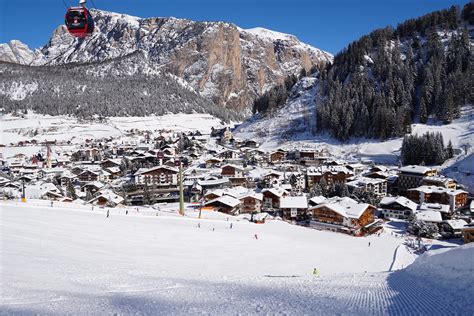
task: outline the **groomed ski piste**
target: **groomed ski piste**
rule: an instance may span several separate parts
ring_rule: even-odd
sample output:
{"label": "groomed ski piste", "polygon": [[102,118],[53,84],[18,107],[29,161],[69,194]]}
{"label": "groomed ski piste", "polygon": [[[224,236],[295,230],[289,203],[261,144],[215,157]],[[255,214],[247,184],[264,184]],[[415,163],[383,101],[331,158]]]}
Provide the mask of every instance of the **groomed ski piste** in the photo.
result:
{"label": "groomed ski piste", "polygon": [[[230,314],[351,315],[472,315],[474,311],[473,296],[474,244],[460,245],[454,241],[431,241],[425,254],[418,256],[405,246],[404,222],[387,222],[380,236],[355,237],[301,227],[277,220],[268,221],[264,224],[255,224],[238,217],[207,211],[198,220],[198,212],[188,206],[184,217],[177,215],[177,204],[162,205],[154,208],[138,207],[108,209],[70,203],[29,200],[25,204],[18,201],[0,201],[1,229],[1,287],[0,314],[87,315],[176,315],[201,314],[224,315]],[[316,267],[318,274],[312,274]]]}

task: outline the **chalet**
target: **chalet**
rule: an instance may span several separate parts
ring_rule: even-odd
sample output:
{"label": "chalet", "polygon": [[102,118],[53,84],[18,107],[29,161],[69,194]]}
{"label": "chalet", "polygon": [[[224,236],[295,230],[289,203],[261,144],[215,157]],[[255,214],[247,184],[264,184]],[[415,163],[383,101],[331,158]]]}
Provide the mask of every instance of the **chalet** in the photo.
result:
{"label": "chalet", "polygon": [[308,205],[306,196],[281,196],[280,203],[279,207],[282,218],[289,220],[294,220],[299,221],[307,219],[307,213]]}
{"label": "chalet", "polygon": [[420,203],[436,203],[445,204],[449,205],[451,211],[454,211],[467,205],[468,201],[468,194],[466,191],[462,190],[449,189],[441,187],[431,186],[421,186],[416,188],[410,189],[407,192],[408,198],[415,202]]}
{"label": "chalet", "polygon": [[88,202],[92,204],[104,206],[116,207],[118,205],[124,202],[124,198],[114,193],[113,191],[109,190],[105,190],[101,192],[100,193],[100,194]]}
{"label": "chalet", "polygon": [[432,186],[436,186],[445,188],[450,189],[456,189],[456,183],[453,179],[438,175],[439,176],[428,176],[423,178],[423,185]]}
{"label": "chalet", "polygon": [[104,187],[104,184],[98,181],[93,181],[95,182],[90,182],[83,185],[80,190],[82,191],[80,192],[89,192],[92,194],[94,194]]}
{"label": "chalet", "polygon": [[354,180],[346,183],[350,190],[360,189],[367,192],[371,192],[378,196],[382,196],[382,197],[387,195],[387,182],[385,179],[369,178],[363,177],[359,177]]}
{"label": "chalet", "polygon": [[239,213],[257,213],[261,212],[262,203],[263,199],[263,194],[261,193],[256,193],[252,191],[243,194],[237,197],[240,201],[240,208]]}
{"label": "chalet", "polygon": [[379,204],[379,210],[384,218],[390,218],[407,219],[415,213],[417,209],[417,204],[410,200],[404,197],[384,197]]}
{"label": "chalet", "polygon": [[223,196],[225,191],[221,189],[215,189],[217,190],[208,191],[204,196],[204,201],[208,202],[209,201],[214,200],[222,196]]}
{"label": "chalet", "polygon": [[283,174],[282,172],[274,171],[273,170],[263,175],[263,181],[265,186],[268,187],[273,187],[279,185],[283,179]]}
{"label": "chalet", "polygon": [[285,159],[286,153],[282,151],[274,151],[269,154],[269,162],[272,163],[276,163],[281,162]]}
{"label": "chalet", "polygon": [[416,188],[422,185],[425,177],[435,176],[438,173],[435,169],[425,166],[409,165],[399,169],[398,188],[401,193],[406,193],[406,191],[412,188]]}
{"label": "chalet", "polygon": [[222,159],[229,160],[234,160],[239,158],[240,156],[240,152],[236,150],[229,149],[224,151],[223,151],[220,153],[219,153],[218,157]]}
{"label": "chalet", "polygon": [[109,179],[116,179],[120,177],[121,173],[121,171],[119,167],[108,167],[103,169],[110,174]]}
{"label": "chalet", "polygon": [[287,196],[289,193],[286,191],[280,188],[272,188],[268,189],[264,189],[262,190],[263,198],[263,202],[262,209],[268,212],[269,211],[275,210],[280,208],[280,200],[283,196]]}
{"label": "chalet", "polygon": [[140,185],[144,185],[146,182],[148,185],[167,186],[178,186],[178,171],[176,168],[165,166],[158,166],[148,169],[139,169],[134,175],[135,184]]}
{"label": "chalet", "polygon": [[379,165],[373,165],[368,171],[363,174],[363,176],[369,178],[386,179],[391,175],[387,167]]}
{"label": "chalet", "polygon": [[198,184],[205,190],[213,189],[222,188],[228,187],[230,184],[229,179],[224,177],[225,178],[206,178],[202,180],[198,180]]}
{"label": "chalet", "polygon": [[291,191],[296,192],[300,192],[306,189],[306,180],[305,175],[299,172],[285,172],[284,176],[286,178],[285,182],[287,182],[292,186]]}
{"label": "chalet", "polygon": [[244,169],[235,165],[233,165],[227,164],[222,167],[221,175],[224,177],[231,178],[243,178],[244,176]]}
{"label": "chalet", "polygon": [[206,168],[208,168],[219,167],[222,163],[222,159],[217,158],[213,157],[214,158],[210,158],[205,161]]}
{"label": "chalet", "polygon": [[47,191],[42,193],[41,195],[41,199],[46,199],[58,201],[63,198],[63,194],[62,196],[59,192],[53,191],[49,191],[49,190]]}
{"label": "chalet", "polygon": [[204,204],[204,205],[208,207],[211,206],[218,211],[224,213],[233,215],[238,214],[241,201],[231,196],[227,195],[223,195],[223,196],[217,198],[209,201]]}
{"label": "chalet", "polygon": [[122,160],[120,159],[109,159],[102,161],[100,164],[100,166],[104,169],[116,167],[120,167],[121,165]]}
{"label": "chalet", "polygon": [[463,230],[467,224],[467,222],[463,220],[459,219],[454,219],[456,220],[446,220],[441,224],[442,230],[442,231],[441,235],[446,238],[460,238],[462,235]]}
{"label": "chalet", "polygon": [[364,231],[369,229],[376,223],[374,215],[375,207],[369,204],[362,203],[358,203],[352,199],[347,197],[342,198],[338,197],[334,197],[321,204],[309,209],[308,213],[312,219],[311,226],[320,229],[342,232],[354,235],[362,235]]}
{"label": "chalet", "polygon": [[100,179],[100,172],[91,170],[85,170],[76,176],[81,182],[86,182],[99,181]]}
{"label": "chalet", "polygon": [[353,163],[351,164],[347,164],[346,167],[349,170],[355,175],[358,175],[362,173],[366,168],[367,167],[363,164],[359,163]]}
{"label": "chalet", "polygon": [[347,179],[353,176],[353,173],[346,168],[342,166],[319,166],[321,167],[311,168],[307,168],[306,179],[307,183],[306,187],[311,188],[318,183],[324,178],[327,183],[346,183]]}

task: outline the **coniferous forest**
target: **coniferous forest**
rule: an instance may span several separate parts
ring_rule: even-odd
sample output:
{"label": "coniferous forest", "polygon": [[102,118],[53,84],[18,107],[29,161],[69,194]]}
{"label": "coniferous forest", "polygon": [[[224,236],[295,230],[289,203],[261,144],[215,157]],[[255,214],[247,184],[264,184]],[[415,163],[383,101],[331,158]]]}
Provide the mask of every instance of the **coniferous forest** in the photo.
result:
{"label": "coniferous forest", "polygon": [[460,116],[460,107],[473,101],[474,97],[473,54],[470,48],[470,35],[467,27],[474,25],[474,3],[468,3],[461,9],[454,6],[447,10],[437,11],[417,19],[410,19],[394,28],[390,27],[377,30],[352,43],[334,58],[334,63],[321,72],[321,93],[316,96],[318,131],[327,131],[333,136],[344,141],[353,136],[363,136],[384,139],[401,136],[410,132],[410,123],[415,122],[425,123],[431,118],[448,123]]}

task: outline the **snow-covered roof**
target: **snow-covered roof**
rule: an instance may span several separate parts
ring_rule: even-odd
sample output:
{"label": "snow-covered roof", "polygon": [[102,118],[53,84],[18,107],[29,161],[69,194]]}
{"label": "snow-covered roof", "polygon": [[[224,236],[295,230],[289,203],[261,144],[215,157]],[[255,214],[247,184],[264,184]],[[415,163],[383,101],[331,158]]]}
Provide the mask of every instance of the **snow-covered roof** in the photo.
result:
{"label": "snow-covered roof", "polygon": [[357,219],[372,205],[365,203],[358,203],[354,200],[348,197],[334,197],[329,199],[325,202],[310,209],[316,209],[326,207],[334,211],[344,217],[349,218],[353,218]]}
{"label": "snow-covered roof", "polygon": [[436,203],[423,203],[418,206],[418,210],[423,211],[428,210],[432,210],[444,213],[450,213],[450,209],[449,205]]}
{"label": "snow-covered roof", "polygon": [[233,207],[231,208],[235,207],[241,203],[240,200],[228,195],[224,195],[222,196],[212,200],[205,203],[205,205],[209,205],[215,203],[215,202],[219,202],[228,206]]}
{"label": "snow-covered roof", "polygon": [[83,185],[82,188],[88,186],[94,186],[99,189],[105,186],[104,185],[102,182],[98,181],[92,181],[90,182],[89,182]]}
{"label": "snow-covered roof", "polygon": [[229,195],[236,198],[237,197],[240,195],[245,193],[248,192],[248,189],[244,187],[240,186],[235,186],[237,187],[227,188],[224,191],[224,193],[227,195]]}
{"label": "snow-covered roof", "polygon": [[366,166],[366,165],[359,163],[351,163],[353,164],[348,164],[347,167],[349,167],[353,169],[358,169],[367,167]]}
{"label": "snow-covered roof", "polygon": [[327,199],[326,197],[322,196],[315,196],[310,199],[310,202],[313,202],[315,204],[320,204],[326,201]]}
{"label": "snow-covered roof", "polygon": [[413,173],[423,175],[433,170],[433,168],[428,167],[424,166],[414,165],[409,165],[407,166],[401,167],[399,170],[404,173]]}
{"label": "snow-covered roof", "polygon": [[355,187],[364,187],[370,184],[374,185],[382,183],[387,181],[385,179],[373,178],[361,177],[359,177],[354,180],[347,183],[348,186]]}
{"label": "snow-covered roof", "polygon": [[120,196],[114,193],[113,191],[109,190],[105,190],[101,192],[101,194],[90,201],[88,202],[91,203],[92,203],[101,197],[102,197],[116,204],[119,204],[124,201],[123,197]]}
{"label": "snow-covered roof", "polygon": [[303,209],[308,207],[307,201],[307,197],[305,196],[282,196],[280,200],[280,208],[290,209],[291,208]]}
{"label": "snow-covered roof", "polygon": [[439,194],[446,194],[451,196],[455,196],[459,194],[466,193],[467,195],[467,192],[463,190],[457,189],[451,189],[442,187],[432,186],[428,186],[424,185],[426,186],[422,186],[415,188],[407,190],[410,191],[415,191],[422,192],[428,194],[436,193]]}
{"label": "snow-covered roof", "polygon": [[223,166],[222,167],[222,168],[229,167],[231,167],[237,170],[244,171],[244,168],[243,167],[232,164],[227,164]]}
{"label": "snow-covered roof", "polygon": [[439,211],[427,210],[423,210],[425,211],[416,212],[415,215],[416,219],[419,220],[429,222],[433,222],[438,223],[442,222],[442,217],[440,212]]}
{"label": "snow-covered roof", "polygon": [[461,219],[455,219],[453,220],[446,220],[445,222],[454,229],[460,229],[464,228],[467,224],[467,222]]}
{"label": "snow-covered roof", "polygon": [[289,193],[287,191],[281,188],[274,187],[272,188],[267,188],[262,190],[262,193],[269,192],[278,197],[282,197],[285,193]]}
{"label": "snow-covered roof", "polygon": [[221,185],[225,184],[229,182],[229,179],[227,178],[222,178],[218,179],[200,180],[198,180],[198,184],[205,187],[206,186],[210,186]]}
{"label": "snow-covered roof", "polygon": [[134,174],[135,176],[138,175],[154,171],[161,169],[165,169],[171,171],[175,173],[178,173],[178,169],[171,167],[163,165],[159,166],[158,166],[151,168],[141,168]]}
{"label": "snow-covered roof", "polygon": [[245,199],[243,198],[251,197],[258,200],[262,201],[263,199],[263,194],[261,193],[257,193],[254,191],[247,191],[247,192],[240,194],[237,198],[240,200]]}
{"label": "snow-covered roof", "polygon": [[108,172],[109,171],[111,173],[118,173],[120,172],[120,168],[118,167],[108,167],[110,168],[106,168]]}
{"label": "snow-covered roof", "polygon": [[398,204],[407,208],[413,211],[417,210],[417,204],[410,200],[405,197],[399,196],[397,197],[384,197],[380,202],[380,206],[383,208],[384,205],[389,205],[393,203],[398,203]]}
{"label": "snow-covered roof", "polygon": [[326,173],[337,174],[341,172],[347,174],[353,174],[350,170],[343,166],[321,166],[317,167],[307,168],[307,175],[310,176],[320,176]]}

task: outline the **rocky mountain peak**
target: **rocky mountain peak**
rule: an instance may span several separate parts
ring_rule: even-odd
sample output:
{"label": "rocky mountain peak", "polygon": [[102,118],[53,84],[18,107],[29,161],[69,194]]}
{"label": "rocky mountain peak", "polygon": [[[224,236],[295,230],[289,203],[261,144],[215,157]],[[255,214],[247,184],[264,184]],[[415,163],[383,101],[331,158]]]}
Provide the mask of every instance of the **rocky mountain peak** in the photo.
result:
{"label": "rocky mountain peak", "polygon": [[68,34],[64,26],[59,26],[53,33],[49,41],[34,59],[33,65],[58,65],[72,63],[84,63],[99,62],[125,56],[137,51],[145,52],[145,56],[162,70],[186,81],[194,90],[215,103],[233,110],[250,114],[253,101],[258,97],[276,85],[283,83],[288,76],[300,74],[303,69],[307,71],[319,64],[331,62],[333,57],[328,53],[301,42],[294,36],[259,28],[245,30],[227,22],[200,22],[170,17],[139,18],[123,14],[97,10],[91,10],[96,24],[96,29],[93,35],[85,39],[74,38]]}
{"label": "rocky mountain peak", "polygon": [[28,46],[20,41],[16,40],[13,40],[8,43],[0,44],[0,61],[15,63],[22,64],[28,64],[32,63],[36,56],[35,52],[31,50]]}

